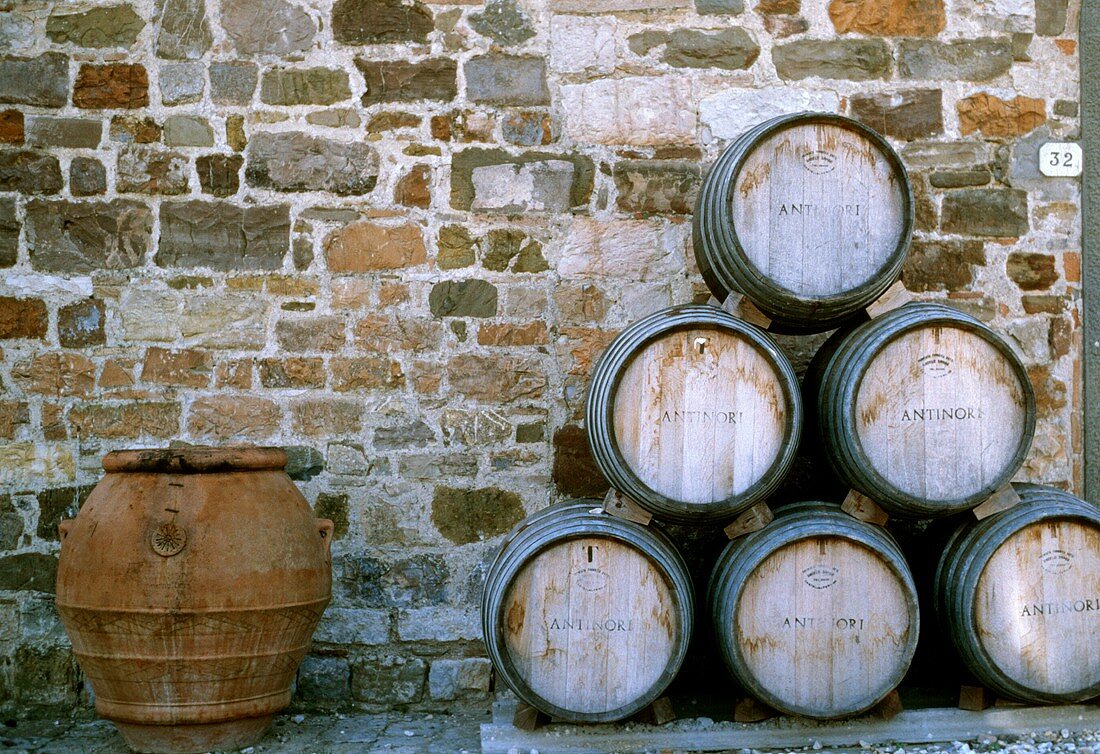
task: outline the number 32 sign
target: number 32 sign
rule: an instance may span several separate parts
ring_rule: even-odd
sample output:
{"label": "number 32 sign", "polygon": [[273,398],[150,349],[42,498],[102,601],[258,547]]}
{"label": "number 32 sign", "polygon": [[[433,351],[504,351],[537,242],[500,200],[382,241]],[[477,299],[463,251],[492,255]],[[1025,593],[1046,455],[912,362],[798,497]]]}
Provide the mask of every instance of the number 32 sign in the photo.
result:
{"label": "number 32 sign", "polygon": [[1039,156],[1039,165],[1040,171],[1044,176],[1059,177],[1075,177],[1081,175],[1083,171],[1083,155],[1081,146],[1076,143],[1068,142],[1064,143],[1052,142],[1044,144],[1040,149]]}

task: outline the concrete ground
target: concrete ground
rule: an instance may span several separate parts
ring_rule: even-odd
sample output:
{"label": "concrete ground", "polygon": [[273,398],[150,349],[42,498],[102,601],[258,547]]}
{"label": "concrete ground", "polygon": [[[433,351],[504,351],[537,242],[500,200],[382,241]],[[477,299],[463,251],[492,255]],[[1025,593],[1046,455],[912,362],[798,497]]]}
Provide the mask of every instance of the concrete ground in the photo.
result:
{"label": "concrete ground", "polygon": [[[480,727],[490,716],[486,714],[302,714],[288,713],[277,717],[274,726],[259,744],[244,750],[243,754],[472,754],[481,752]],[[128,750],[121,737],[110,723],[82,714],[71,719],[31,719],[5,720],[0,728],[0,751],[16,754],[127,754]],[[976,754],[981,753],[1028,754],[1100,754],[1100,735],[1097,731],[1039,730],[1029,734],[1000,737],[984,735],[971,740],[939,745],[868,744],[841,750],[873,754]],[[514,748],[508,754],[539,754],[538,749]],[[812,754],[830,751],[818,745],[800,750]],[[688,754],[663,749],[653,754]],[[752,749],[729,754],[754,754]]]}
{"label": "concrete ground", "polygon": [[[288,714],[278,715],[272,729],[258,744],[242,751],[247,754],[474,754],[481,751],[479,725],[489,720],[489,715],[376,714]],[[129,750],[111,723],[82,716],[74,719],[38,719],[6,721],[0,729],[0,751],[16,754],[128,754]]]}

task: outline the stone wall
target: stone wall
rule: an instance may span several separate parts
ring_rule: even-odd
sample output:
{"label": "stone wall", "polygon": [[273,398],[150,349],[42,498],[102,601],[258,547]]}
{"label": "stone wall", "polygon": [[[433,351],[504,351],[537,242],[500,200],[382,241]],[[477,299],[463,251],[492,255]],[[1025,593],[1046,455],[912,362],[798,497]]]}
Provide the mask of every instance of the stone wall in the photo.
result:
{"label": "stone wall", "polygon": [[0,0],[0,519],[0,704],[70,703],[87,697],[51,604],[60,517],[71,516],[98,478],[101,455],[114,448],[190,443],[266,443],[290,447],[293,475],[318,513],[336,521],[335,596],[299,679],[300,699],[435,708],[484,697],[490,681],[476,612],[480,578],[503,533],[525,515],[563,497],[600,495],[605,487],[588,458],[581,420],[586,381],[594,359],[623,325],[662,306],[708,298],[690,251],[690,210],[703,171],[726,144],[762,118],[803,108],[849,113],[890,136],[910,168],[917,200],[917,232],[904,282],[920,296],[964,307],[1008,336],[1027,361],[1039,396],[1040,428],[1023,476],[1074,489],[1080,477],[1080,189],[1077,180],[1039,177],[1039,144],[1078,135],[1077,0],[451,0],[125,0],[61,3]]}

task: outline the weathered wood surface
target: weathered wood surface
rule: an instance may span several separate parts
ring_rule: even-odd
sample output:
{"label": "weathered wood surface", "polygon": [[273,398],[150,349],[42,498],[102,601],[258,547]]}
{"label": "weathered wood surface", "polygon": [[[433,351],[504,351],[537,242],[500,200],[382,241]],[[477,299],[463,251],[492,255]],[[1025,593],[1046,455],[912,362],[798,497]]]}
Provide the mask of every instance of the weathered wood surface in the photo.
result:
{"label": "weathered wood surface", "polygon": [[693,623],[693,595],[686,565],[660,531],[607,515],[584,503],[553,506],[532,516],[513,531],[487,573],[481,618],[487,649],[502,685],[510,687],[523,702],[555,718],[587,722],[625,719],[656,700],[671,681],[683,660]]}
{"label": "weathered wood surface", "polygon": [[883,530],[853,518],[832,504],[800,503],[778,510],[773,524],[732,541],[719,557],[711,581],[708,599],[719,646],[729,669],[746,691],[764,703],[785,712],[826,720],[859,714],[880,702],[898,685],[912,660],[919,626],[916,591],[906,563],[895,542]]}
{"label": "weathered wood surface", "polygon": [[895,574],[886,567],[880,555],[845,539],[817,537],[782,547],[756,569],[745,584],[733,624],[734,640],[740,644],[747,669],[772,695],[827,717],[868,707],[894,687],[908,667],[909,658],[896,650],[915,629],[907,607],[905,590]]}
{"label": "weathered wood surface", "polygon": [[1100,685],[1100,528],[1072,521],[1054,521],[1032,524],[1008,538],[988,562],[979,581],[974,599],[975,618],[984,649],[1003,672],[1020,683],[1047,693],[1060,694]]}
{"label": "weathered wood surface", "polygon": [[650,689],[666,670],[674,650],[678,630],[670,585],[638,549],[603,538],[578,538],[552,546],[534,558],[517,576],[505,600],[505,643],[512,660],[535,693],[561,708],[592,713],[613,711],[624,706]]}
{"label": "weathered wood surface", "polygon": [[721,301],[731,292],[745,294],[778,331],[817,332],[832,329],[870,305],[897,280],[909,246],[913,226],[912,195],[905,168],[888,142],[863,124],[833,114],[803,113],[775,118],[744,134],[725,150],[711,168],[701,188],[693,218],[693,245],[698,266],[713,295]]}
{"label": "weathered wood surface", "polygon": [[727,523],[777,489],[793,462],[802,426],[801,393],[792,364],[769,335],[716,306],[686,305],[660,310],[628,326],[606,349],[593,371],[586,402],[585,422],[593,458],[612,487],[661,520],[689,523]]}
{"label": "weathered wood surface", "polygon": [[1036,702],[1059,703],[1080,701],[1100,695],[1100,510],[1060,490],[1036,485],[1016,484],[1021,503],[983,519],[964,522],[946,546],[936,574],[934,594],[940,614],[962,659],[977,679],[999,697]]}
{"label": "weathered wood surface", "polygon": [[732,210],[733,225],[746,255],[756,268],[777,284],[803,297],[823,297],[851,290],[874,278],[894,253],[904,226],[905,201],[897,176],[876,145],[854,131],[831,124],[815,123],[792,126],[763,139],[752,147],[735,181]]}
{"label": "weathered wood surface", "polygon": [[937,517],[975,508],[1011,479],[1025,459],[1035,427],[1035,397],[1026,369],[1010,345],[993,330],[963,312],[935,303],[910,303],[830,338],[807,370],[805,387],[817,432],[834,469],[850,487],[872,499],[892,516]]}
{"label": "weathered wood surface", "polygon": [[856,404],[856,429],[860,442],[876,470],[906,494],[932,500],[949,500],[975,493],[1005,471],[1023,438],[1025,413],[1023,389],[1010,361],[987,341],[967,330],[935,326],[908,332],[887,345],[867,365]]}
{"label": "weathered wood surface", "polygon": [[778,375],[754,344],[735,334],[716,329],[700,328],[675,332],[648,344],[626,367],[616,392],[613,412],[616,441],[625,461],[645,485],[665,496],[690,503],[712,503],[742,493],[774,464],[784,439],[788,415]]}
{"label": "weathered wood surface", "polygon": [[905,710],[887,721],[871,715],[841,722],[823,722],[783,717],[760,723],[723,722],[702,728],[694,720],[684,720],[660,727],[645,726],[585,725],[552,724],[529,734],[511,727],[510,705],[501,703],[499,713],[495,705],[493,722],[481,725],[482,754],[507,754],[511,751],[537,751],[541,754],[639,754],[656,751],[698,751],[717,752],[750,749],[764,750],[809,748],[819,744],[824,748],[859,747],[862,742],[873,744],[922,744],[971,740],[982,735],[1004,736],[1026,734],[1039,730],[1089,731],[1100,727],[1100,707],[1090,705],[1001,708],[973,711],[944,708]]}

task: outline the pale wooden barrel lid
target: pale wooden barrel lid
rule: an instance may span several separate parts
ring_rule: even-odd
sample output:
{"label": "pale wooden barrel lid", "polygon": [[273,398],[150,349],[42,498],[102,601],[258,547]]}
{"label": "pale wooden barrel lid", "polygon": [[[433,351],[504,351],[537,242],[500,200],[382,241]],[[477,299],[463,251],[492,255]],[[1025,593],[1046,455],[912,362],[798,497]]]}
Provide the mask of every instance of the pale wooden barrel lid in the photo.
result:
{"label": "pale wooden barrel lid", "polygon": [[1013,681],[1041,693],[1055,695],[1069,694],[1100,685],[1100,527],[1086,521],[1052,519],[1029,524],[1011,535],[996,550],[983,569],[974,594],[974,622],[981,645],[997,668]]}
{"label": "pale wooden barrel lid", "polygon": [[764,278],[802,298],[826,298],[862,287],[882,275],[896,256],[899,245],[906,244],[910,227],[908,190],[896,159],[865,133],[838,119],[811,118],[805,121],[792,120],[758,138],[747,151],[738,170],[731,195],[731,218],[737,239],[748,260]]}
{"label": "pale wooden barrel lid", "polygon": [[1026,390],[1019,377],[1017,364],[988,339],[971,329],[939,323],[910,330],[885,345],[868,363],[859,386],[856,401],[855,430],[864,453],[876,471],[903,493],[927,501],[950,501],[975,495],[991,485],[1013,466],[1020,447],[1027,444]]}

